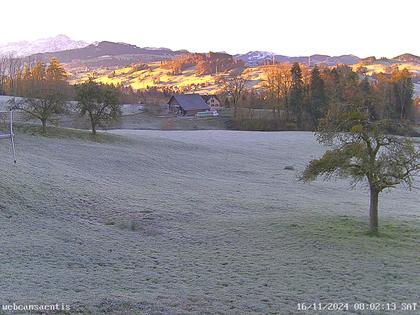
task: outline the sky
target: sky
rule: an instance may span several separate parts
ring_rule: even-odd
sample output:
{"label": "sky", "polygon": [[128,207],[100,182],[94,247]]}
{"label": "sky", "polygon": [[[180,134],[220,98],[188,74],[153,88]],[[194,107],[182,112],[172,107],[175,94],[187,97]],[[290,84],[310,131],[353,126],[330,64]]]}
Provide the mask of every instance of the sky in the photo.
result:
{"label": "sky", "polygon": [[0,44],[22,40],[32,40],[64,34],[74,39],[91,42],[105,40],[130,43],[142,47],[165,47],[173,49],[185,49],[196,52],[223,51],[233,54],[256,50],[269,51],[279,54],[293,56],[315,54],[327,54],[332,55],[353,54],[363,58],[371,55],[391,57],[407,52],[420,55],[419,26],[420,0],[414,0],[277,0],[151,0],[14,0],[1,3],[1,23]]}

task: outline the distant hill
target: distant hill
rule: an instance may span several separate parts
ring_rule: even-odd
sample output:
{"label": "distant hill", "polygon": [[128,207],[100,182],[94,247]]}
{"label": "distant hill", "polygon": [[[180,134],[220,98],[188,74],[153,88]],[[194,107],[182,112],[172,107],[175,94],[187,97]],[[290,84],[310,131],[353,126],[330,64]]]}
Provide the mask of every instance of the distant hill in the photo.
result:
{"label": "distant hill", "polygon": [[288,58],[288,62],[292,62],[290,63],[297,62],[302,63],[308,65],[322,64],[329,66],[334,66],[338,64],[342,64],[351,65],[357,63],[360,59],[359,57],[352,55],[331,56],[327,55],[321,55],[317,54],[315,55],[299,57],[290,57]]}
{"label": "distant hill", "polygon": [[307,64],[311,63],[311,65],[318,64],[324,64],[330,66],[341,64],[346,64],[350,65],[359,62],[360,58],[356,56],[352,55],[332,56],[315,54],[317,55],[291,57],[282,55],[278,55],[270,52],[260,51],[251,51],[245,54],[241,54],[234,56],[238,59],[243,61],[248,65],[253,66],[260,65],[265,63],[274,61],[279,62],[287,62],[292,63],[297,62]]}
{"label": "distant hill", "polygon": [[40,39],[32,41],[22,41],[4,44],[5,45],[0,45],[0,55],[6,55],[11,53],[17,56],[21,57],[30,55],[38,53],[51,52],[66,50],[71,49],[76,49],[84,47],[88,45],[88,43],[84,41],[76,41],[72,39],[65,35],[58,35],[58,36]]}
{"label": "distant hill", "polygon": [[108,66],[122,66],[133,63],[160,61],[173,58],[187,51],[175,51],[165,48],[141,48],[134,45],[123,43],[118,43],[107,41],[103,41],[101,42],[95,43],[82,48],[73,49],[61,51],[35,54],[29,57],[33,60],[42,60],[46,62],[53,57],[57,58],[62,63],[69,64],[73,64],[73,66],[82,65],[95,68],[95,67]]}
{"label": "distant hill", "polygon": [[385,64],[390,65],[394,64],[407,63],[418,65],[420,65],[420,57],[412,54],[407,53],[395,57],[390,59],[391,58],[383,57],[379,58],[379,59],[374,56],[371,56],[360,60],[360,62],[367,65],[380,64]]}
{"label": "distant hill", "polygon": [[420,57],[412,54],[407,53],[394,57],[393,59],[401,62],[410,63],[420,64]]}

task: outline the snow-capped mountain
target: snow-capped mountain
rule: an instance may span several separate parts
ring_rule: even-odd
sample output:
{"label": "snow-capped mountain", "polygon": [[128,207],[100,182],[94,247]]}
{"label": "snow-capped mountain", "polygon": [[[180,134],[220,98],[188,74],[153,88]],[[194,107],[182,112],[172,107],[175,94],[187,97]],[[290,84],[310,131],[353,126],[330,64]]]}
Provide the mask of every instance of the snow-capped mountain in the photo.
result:
{"label": "snow-capped mountain", "polygon": [[236,55],[235,57],[236,57],[241,60],[250,65],[257,65],[262,63],[266,60],[272,60],[272,59],[275,54],[271,52],[263,51],[251,51],[245,54]]}
{"label": "snow-capped mountain", "polygon": [[59,51],[79,48],[86,47],[89,43],[82,41],[77,41],[72,39],[65,35],[58,35],[58,36],[40,39],[32,41],[22,41],[4,44],[0,46],[0,55],[8,54],[12,53],[17,56],[26,56],[38,53],[50,52],[54,52]]}

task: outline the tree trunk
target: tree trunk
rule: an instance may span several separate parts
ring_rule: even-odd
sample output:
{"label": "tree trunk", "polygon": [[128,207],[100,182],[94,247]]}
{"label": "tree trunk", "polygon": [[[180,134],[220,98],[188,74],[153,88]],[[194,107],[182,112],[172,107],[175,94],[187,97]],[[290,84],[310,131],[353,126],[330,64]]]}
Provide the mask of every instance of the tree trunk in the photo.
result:
{"label": "tree trunk", "polygon": [[91,123],[92,134],[95,135],[96,135],[96,123],[94,118],[92,114],[90,112],[89,115]]}
{"label": "tree trunk", "polygon": [[45,134],[46,134],[46,127],[47,121],[45,120],[41,120],[42,124],[42,133]]}
{"label": "tree trunk", "polygon": [[371,186],[370,189],[370,227],[369,229],[370,233],[374,234],[378,234],[378,206],[379,192],[375,187]]}
{"label": "tree trunk", "polygon": [[96,123],[95,125],[94,121],[91,121],[92,134],[95,135],[96,135]]}

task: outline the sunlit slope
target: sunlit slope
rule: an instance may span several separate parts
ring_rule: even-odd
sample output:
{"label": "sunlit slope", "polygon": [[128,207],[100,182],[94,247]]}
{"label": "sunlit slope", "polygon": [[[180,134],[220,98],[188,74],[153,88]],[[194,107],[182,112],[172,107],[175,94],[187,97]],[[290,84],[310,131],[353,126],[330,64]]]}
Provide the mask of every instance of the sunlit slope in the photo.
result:
{"label": "sunlit slope", "polygon": [[[173,71],[162,66],[161,62],[154,62],[150,63],[128,66],[120,68],[109,68],[105,67],[97,69],[94,71],[82,70],[77,72],[70,70],[72,84],[85,81],[90,77],[94,77],[95,81],[108,84],[117,84],[125,86],[130,86],[134,89],[145,89],[153,87],[161,89],[166,88],[170,88],[185,92],[192,91],[206,93],[220,93],[223,87],[223,77],[233,73],[247,79],[247,88],[257,87],[261,87],[265,78],[265,70],[266,66],[247,67],[243,69],[235,69],[231,71],[220,72],[216,74],[199,75],[195,66],[192,66],[184,70],[179,74],[174,74]],[[376,73],[388,73],[397,68],[401,70],[406,68],[415,76],[420,76],[420,65],[411,63],[390,64],[377,62],[379,63],[365,64],[360,63],[352,65],[353,70],[357,70],[363,67],[366,74],[370,76]]]}
{"label": "sunlit slope", "polygon": [[411,63],[390,64],[384,63],[377,63],[365,65],[366,64],[357,63],[359,64],[356,64],[352,65],[353,70],[356,70],[362,67],[366,68],[366,74],[368,75],[372,75],[376,73],[388,73],[397,68],[400,70],[407,69],[413,74],[416,75],[420,75],[420,65]]}
{"label": "sunlit slope", "polygon": [[[198,75],[194,66],[193,66],[181,72],[183,73],[174,75],[172,71],[161,66],[160,61],[146,64],[130,66],[115,69],[105,68],[98,69],[93,72],[89,71],[82,72],[78,74],[72,73],[71,83],[76,83],[85,81],[90,77],[94,77],[95,81],[108,84],[117,84],[125,86],[130,86],[134,89],[146,89],[151,87],[168,88],[188,89],[199,92],[208,93],[215,93],[220,92],[223,86],[221,78],[229,74],[229,72],[222,72],[215,75]],[[264,77],[262,67],[253,67],[251,68],[246,68],[240,75],[248,81],[247,86],[252,87],[259,86]]]}

